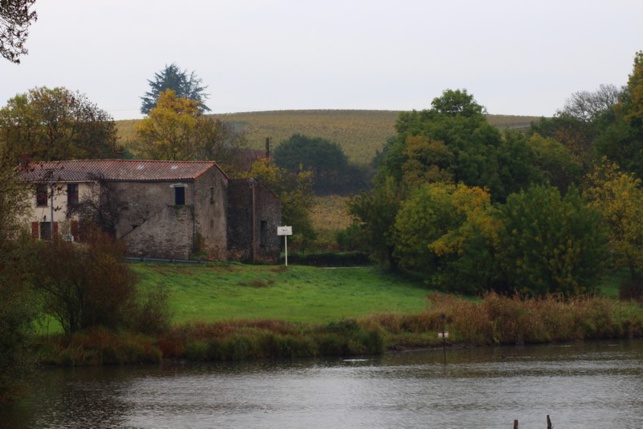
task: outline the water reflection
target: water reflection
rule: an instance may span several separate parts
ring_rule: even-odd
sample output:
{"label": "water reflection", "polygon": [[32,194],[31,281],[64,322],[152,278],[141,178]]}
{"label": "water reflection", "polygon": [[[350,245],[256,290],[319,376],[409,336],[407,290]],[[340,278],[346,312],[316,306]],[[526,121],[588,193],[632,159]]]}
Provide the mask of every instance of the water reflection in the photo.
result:
{"label": "water reflection", "polygon": [[448,350],[446,366],[441,351],[399,353],[371,359],[323,360],[206,365],[167,365],[157,368],[48,369],[41,372],[38,387],[28,399],[18,404],[0,407],[0,427],[24,428],[331,428],[449,427],[454,428],[508,428],[518,418],[522,428],[542,428],[549,413],[557,427],[572,428],[602,427],[643,428],[643,341],[628,342],[596,342],[559,346]]}

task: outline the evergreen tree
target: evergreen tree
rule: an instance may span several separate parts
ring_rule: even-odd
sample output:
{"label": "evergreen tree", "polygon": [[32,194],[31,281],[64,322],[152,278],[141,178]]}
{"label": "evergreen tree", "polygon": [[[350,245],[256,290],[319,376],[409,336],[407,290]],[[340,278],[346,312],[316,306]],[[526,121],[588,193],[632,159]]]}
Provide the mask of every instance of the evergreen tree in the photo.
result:
{"label": "evergreen tree", "polygon": [[194,101],[198,103],[198,109],[202,112],[211,110],[203,102],[210,96],[205,91],[208,87],[202,85],[202,80],[198,78],[195,72],[188,73],[187,70],[182,70],[174,63],[155,73],[155,78],[152,80],[148,80],[151,89],[142,97],[141,113],[147,115],[157,105],[157,101],[161,93],[164,93],[168,88],[175,92],[177,98],[184,98]]}

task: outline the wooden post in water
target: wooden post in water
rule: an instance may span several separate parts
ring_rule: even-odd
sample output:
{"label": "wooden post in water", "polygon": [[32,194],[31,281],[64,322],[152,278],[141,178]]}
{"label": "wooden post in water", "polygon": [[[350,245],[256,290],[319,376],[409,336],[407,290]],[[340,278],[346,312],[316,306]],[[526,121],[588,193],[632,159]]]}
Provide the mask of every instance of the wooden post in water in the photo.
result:
{"label": "wooden post in water", "polygon": [[[549,415],[547,415],[547,429],[553,429],[553,425],[552,423]],[[516,420],[514,420],[513,429],[519,429],[519,422],[516,418]]]}
{"label": "wooden post in water", "polygon": [[444,363],[445,364],[447,363],[446,356],[446,336],[448,335],[446,331],[446,314],[442,313],[439,318],[441,318],[443,323],[442,328],[442,339]]}

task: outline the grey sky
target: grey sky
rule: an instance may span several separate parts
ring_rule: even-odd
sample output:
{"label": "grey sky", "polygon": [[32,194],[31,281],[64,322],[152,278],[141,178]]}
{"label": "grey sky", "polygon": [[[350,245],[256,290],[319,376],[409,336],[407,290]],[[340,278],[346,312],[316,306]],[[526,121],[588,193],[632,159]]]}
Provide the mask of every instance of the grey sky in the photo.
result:
{"label": "grey sky", "polygon": [[597,89],[600,84],[625,85],[637,50],[643,49],[643,1],[639,0],[460,0],[368,0],[181,0],[38,0],[35,7],[40,18],[31,28],[28,44],[29,53],[19,66],[0,60],[0,105],[4,106],[9,98],[38,86],[61,86],[81,92],[116,119],[139,118],[140,98],[149,88],[147,81],[166,65],[176,63],[180,68],[196,72],[211,93],[207,105],[216,113],[295,109],[366,109],[399,110],[424,109],[446,89],[466,88],[490,113],[552,116],[573,92]]}

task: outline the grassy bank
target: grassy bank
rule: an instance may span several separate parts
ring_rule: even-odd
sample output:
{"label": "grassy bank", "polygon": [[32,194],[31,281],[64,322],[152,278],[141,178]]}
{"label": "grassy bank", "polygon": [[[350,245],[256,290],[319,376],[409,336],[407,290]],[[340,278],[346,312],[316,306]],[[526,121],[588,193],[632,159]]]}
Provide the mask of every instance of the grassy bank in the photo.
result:
{"label": "grassy bank", "polygon": [[442,345],[438,333],[445,329],[449,332],[448,345],[499,345],[541,343],[604,338],[633,338],[643,336],[643,307],[639,304],[619,301],[608,297],[593,297],[564,302],[552,297],[529,301],[490,294],[478,300],[432,293],[419,284],[383,274],[373,268],[329,270],[311,267],[292,266],[288,268],[231,264],[186,265],[138,263],[131,265],[141,278],[143,287],[168,287],[171,293],[170,301],[175,315],[175,326],[162,336],[154,338],[128,333],[115,333],[96,328],[67,338],[57,334],[41,339],[38,346],[41,362],[64,365],[93,365],[158,362],[165,358],[205,361],[227,361],[251,359],[377,354],[385,351]]}
{"label": "grassy bank", "polygon": [[198,321],[205,322],[240,319],[253,320],[276,319],[292,322],[305,322],[324,323],[361,316],[375,312],[392,311],[403,313],[421,311],[427,306],[426,289],[422,284],[387,275],[372,267],[329,269],[301,266],[252,266],[237,264],[182,265],[178,264],[152,264],[137,263],[130,265],[140,278],[143,287],[167,287],[170,292],[170,299],[175,324]]}

